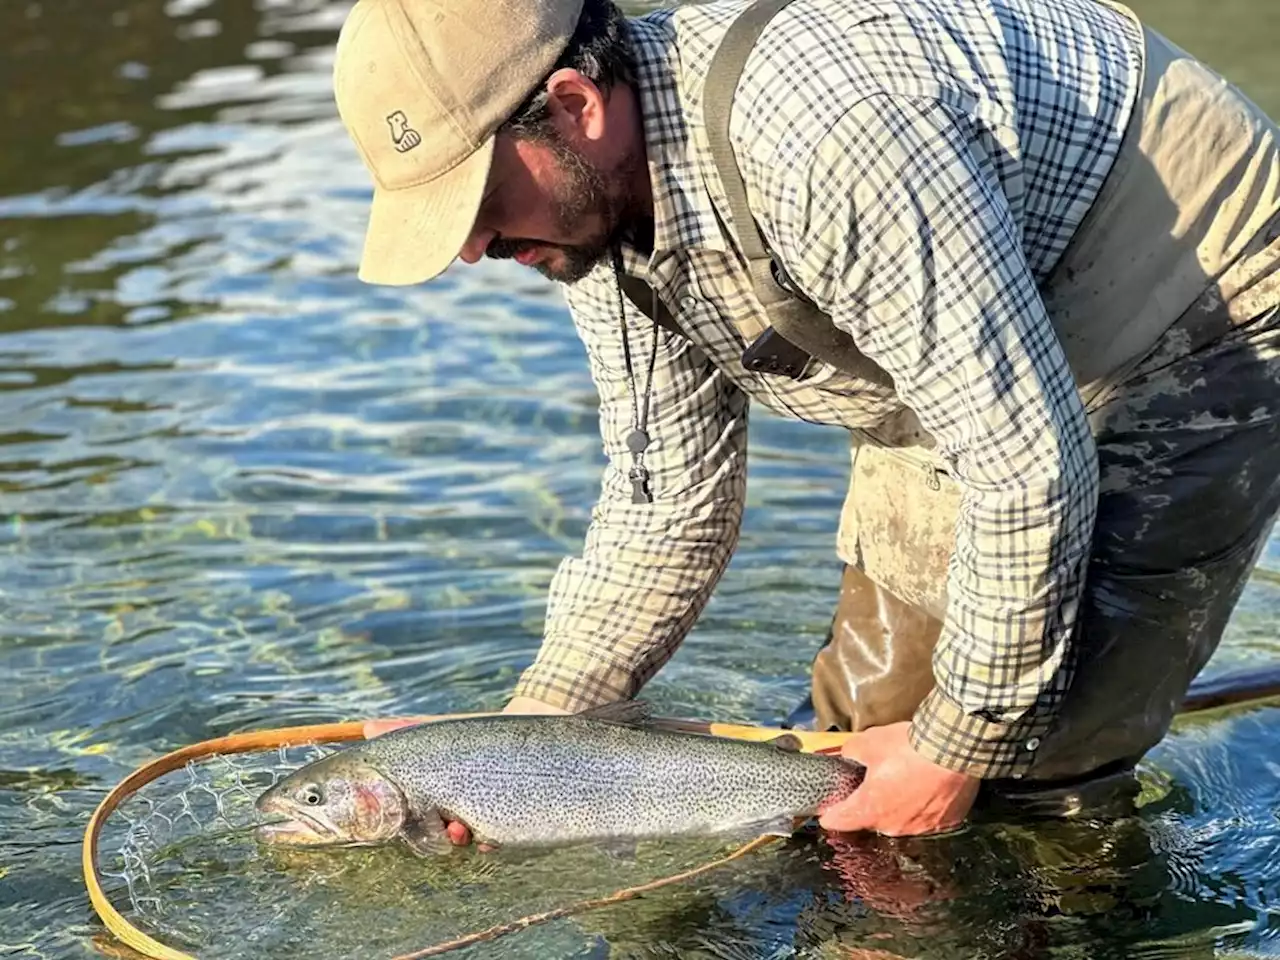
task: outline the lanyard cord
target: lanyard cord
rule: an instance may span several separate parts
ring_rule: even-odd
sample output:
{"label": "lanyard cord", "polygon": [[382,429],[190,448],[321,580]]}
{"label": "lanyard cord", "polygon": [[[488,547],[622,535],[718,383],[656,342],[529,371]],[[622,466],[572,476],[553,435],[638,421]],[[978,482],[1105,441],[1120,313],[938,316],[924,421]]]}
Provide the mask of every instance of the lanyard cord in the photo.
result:
{"label": "lanyard cord", "polygon": [[617,286],[621,336],[623,345],[624,361],[633,406],[633,428],[626,438],[626,445],[632,456],[632,466],[628,474],[632,487],[632,504],[653,503],[653,497],[649,487],[651,475],[644,462],[644,453],[651,442],[647,429],[650,414],[659,335],[657,319],[658,297],[656,290],[650,287],[652,299],[651,316],[653,323],[653,338],[642,402],[635,386],[635,376],[629,339],[625,305],[621,284],[623,265],[620,249],[615,245],[612,251]]}

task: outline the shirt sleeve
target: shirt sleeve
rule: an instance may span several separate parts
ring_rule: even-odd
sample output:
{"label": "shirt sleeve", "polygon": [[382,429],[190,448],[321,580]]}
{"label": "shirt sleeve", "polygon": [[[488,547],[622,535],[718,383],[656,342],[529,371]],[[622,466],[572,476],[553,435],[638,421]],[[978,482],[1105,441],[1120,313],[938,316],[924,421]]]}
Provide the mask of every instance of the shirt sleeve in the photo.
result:
{"label": "shirt sleeve", "polygon": [[1052,725],[1074,672],[1072,639],[1097,510],[1098,471],[1095,445],[1079,394],[1021,247],[1021,230],[995,164],[1017,162],[964,114],[931,99],[881,95],[859,103],[819,142],[810,165],[781,172],[764,225],[792,278],[894,378],[897,392],[933,436],[954,471],[962,494],[948,584],[948,609],[933,661],[936,686],[915,714],[910,741],[918,752],[944,767],[987,778],[1017,776],[1029,769],[1040,738]]}
{"label": "shirt sleeve", "polygon": [[[592,377],[600,398],[599,422],[607,464],[581,556],[564,559],[551,583],[543,642],[534,662],[523,674],[515,692],[575,712],[597,704],[632,697],[674,653],[702,611],[736,547],[745,497],[748,398],[689,341],[656,326],[629,303],[621,304],[615,278],[603,268],[567,290],[570,309],[587,350]],[[629,475],[633,461],[624,441],[633,428],[633,392],[642,401],[654,335],[658,341],[645,464],[651,475],[652,504],[632,504]],[[634,383],[628,383],[618,312],[625,311],[634,366]]]}

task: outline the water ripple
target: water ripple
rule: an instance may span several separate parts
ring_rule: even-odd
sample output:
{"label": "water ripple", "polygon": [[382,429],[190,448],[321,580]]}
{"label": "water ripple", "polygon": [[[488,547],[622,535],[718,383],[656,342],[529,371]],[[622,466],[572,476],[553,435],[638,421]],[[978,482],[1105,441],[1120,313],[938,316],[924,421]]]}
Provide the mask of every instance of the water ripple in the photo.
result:
{"label": "water ripple", "polygon": [[[131,769],[166,750],[235,730],[390,714],[497,708],[538,647],[547,585],[563,555],[578,551],[601,476],[595,398],[582,349],[556,289],[510,262],[453,270],[429,287],[366,287],[354,277],[371,189],[332,107],[332,41],[350,3],[321,0],[104,0],[92,10],[70,0],[0,4],[6,73],[6,147],[0,159],[0,659],[0,953],[64,959],[93,956],[94,921],[78,880],[78,838],[89,810]],[[477,956],[858,956],[869,943],[911,957],[1177,957],[1275,955],[1280,765],[1273,759],[1280,718],[1272,708],[1184,724],[1150,758],[1150,807],[1115,836],[1088,829],[1028,837],[981,831],[931,845],[875,841],[843,850],[804,839],[707,884],[477,951]],[[737,556],[683,652],[648,690],[660,712],[774,722],[805,693],[808,664],[824,635],[840,573],[831,550],[848,455],[840,436],[759,413],[751,426],[751,502]],[[406,861],[372,855],[347,861],[309,887],[298,929],[365,910],[374,889],[421,921],[423,896],[448,897]],[[1213,669],[1275,659],[1280,541],[1271,541]],[[188,875],[206,883],[207,915],[233,924],[257,905],[252,890],[301,875],[264,861],[235,874],[212,858]],[[1274,89],[1267,33],[1240,27],[1272,15],[1264,0],[1248,14],[1214,12],[1233,37],[1221,56],[1263,93]],[[519,865],[504,890],[554,891],[569,871],[556,858]],[[1160,17],[1204,16],[1192,4],[1164,0]],[[506,904],[476,895],[466,901],[479,917]]]}

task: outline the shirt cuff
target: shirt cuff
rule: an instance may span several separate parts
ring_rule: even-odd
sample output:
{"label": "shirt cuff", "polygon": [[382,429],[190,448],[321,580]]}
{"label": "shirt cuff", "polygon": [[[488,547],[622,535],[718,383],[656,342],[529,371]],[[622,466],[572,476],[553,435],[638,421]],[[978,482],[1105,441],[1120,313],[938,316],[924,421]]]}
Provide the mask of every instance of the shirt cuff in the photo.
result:
{"label": "shirt cuff", "polygon": [[949,700],[935,688],[917,709],[910,733],[910,745],[920,755],[940,766],[981,779],[1021,778],[1034,763],[1042,738],[1052,725],[1052,717],[1034,708],[1018,720],[1011,722],[995,721],[979,715],[984,711],[968,712]]}
{"label": "shirt cuff", "polygon": [[627,669],[602,659],[562,652],[549,657],[545,651],[522,675],[512,695],[530,697],[572,713],[577,713],[595,706],[630,699],[638,687],[635,679]]}

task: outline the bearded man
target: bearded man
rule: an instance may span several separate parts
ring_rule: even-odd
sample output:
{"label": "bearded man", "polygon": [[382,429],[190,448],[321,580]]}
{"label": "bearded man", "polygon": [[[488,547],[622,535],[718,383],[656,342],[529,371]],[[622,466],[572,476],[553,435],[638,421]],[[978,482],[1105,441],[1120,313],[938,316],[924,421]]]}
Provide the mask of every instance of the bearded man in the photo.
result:
{"label": "bearded man", "polygon": [[849,432],[854,459],[836,547],[847,568],[829,640],[814,662],[813,699],[820,727],[857,730],[846,752],[869,767],[863,788],[822,817],[824,827],[919,835],[956,826],[980,797],[1062,812],[1127,792],[1135,763],[1164,735],[1191,680],[1214,652],[1280,502],[1280,149],[1276,126],[1239,91],[1119,6],[1086,0],[733,0],[625,17],[607,0],[358,0],[339,38],[334,80],[339,111],[376,184],[360,276],[371,283],[419,284],[461,259],[512,258],[561,283],[591,364],[608,467],[581,556],[564,561],[551,585],[543,644],[507,709],[563,713],[635,695],[673,654],[702,611],[735,547],[744,505],[748,404]]}

